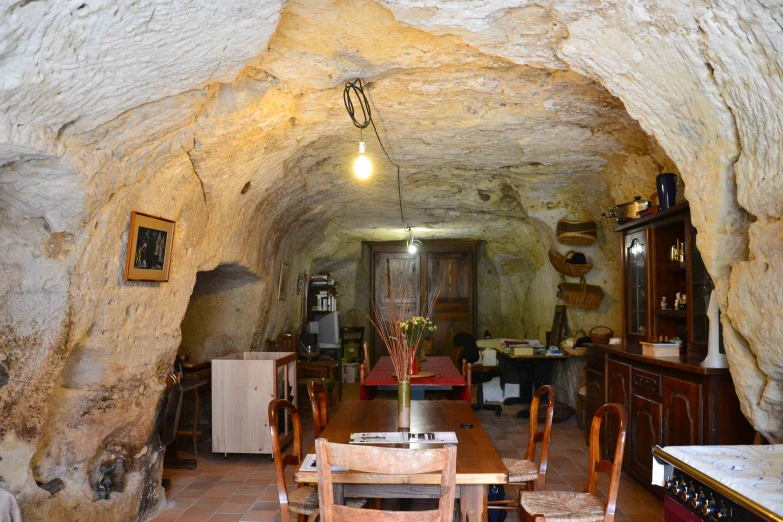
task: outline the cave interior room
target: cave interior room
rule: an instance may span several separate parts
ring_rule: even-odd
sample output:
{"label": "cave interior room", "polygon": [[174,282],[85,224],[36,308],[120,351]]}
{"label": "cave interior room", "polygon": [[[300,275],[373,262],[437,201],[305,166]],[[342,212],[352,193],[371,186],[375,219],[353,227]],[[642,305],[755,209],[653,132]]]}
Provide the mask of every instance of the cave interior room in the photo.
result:
{"label": "cave interior room", "polygon": [[280,0],[176,1],[10,0],[0,5],[0,522],[379,521],[783,522],[783,10],[780,1],[744,0],[502,0]]}

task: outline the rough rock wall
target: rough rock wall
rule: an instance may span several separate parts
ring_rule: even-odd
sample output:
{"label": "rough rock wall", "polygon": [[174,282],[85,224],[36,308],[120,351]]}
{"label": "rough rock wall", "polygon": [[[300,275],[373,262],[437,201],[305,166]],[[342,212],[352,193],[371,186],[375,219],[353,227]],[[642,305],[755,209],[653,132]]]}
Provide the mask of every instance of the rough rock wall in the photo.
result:
{"label": "rough rock wall", "polygon": [[[380,169],[372,182],[358,186],[347,173],[357,140],[341,105],[341,82],[357,76],[371,79],[370,95],[383,118],[378,128],[404,168],[405,198],[415,230],[426,237],[482,237],[499,242],[539,219],[520,197],[542,187],[576,186],[579,173],[587,191],[602,174],[613,197],[625,199],[652,170],[670,168],[641,129],[653,135],[684,177],[702,252],[720,297],[730,364],[745,415],[770,439],[783,440],[780,337],[783,332],[780,171],[780,7],[756,1],[675,2],[660,6],[638,0],[546,2],[468,0],[446,3],[435,0],[290,2],[229,2],[218,6],[138,3],[128,7],[42,1],[0,6],[3,61],[0,65],[0,318],[0,477],[20,498],[28,520],[132,520],[146,518],[158,504],[159,457],[152,433],[163,385],[158,381],[179,346],[180,329],[198,272],[233,263],[255,273],[268,292],[248,321],[257,322],[256,341],[279,332],[297,315],[292,301],[274,302],[276,266],[289,259],[308,267],[318,243],[367,237],[400,239],[393,172]],[[130,210],[162,214],[177,221],[171,282],[161,284],[121,282]],[[100,462],[122,454],[131,468],[126,491],[107,502],[95,502],[90,483]],[[67,488],[52,498],[34,484],[57,476],[65,479]],[[538,198],[537,205],[560,205],[564,198]],[[369,141],[370,155],[381,166],[380,151]]]}

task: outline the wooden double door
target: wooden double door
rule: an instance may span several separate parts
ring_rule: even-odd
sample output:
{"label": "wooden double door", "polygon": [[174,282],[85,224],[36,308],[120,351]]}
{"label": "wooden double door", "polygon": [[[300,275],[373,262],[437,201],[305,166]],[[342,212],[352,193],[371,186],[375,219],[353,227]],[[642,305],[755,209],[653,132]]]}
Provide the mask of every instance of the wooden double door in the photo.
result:
{"label": "wooden double door", "polygon": [[[432,313],[432,320],[436,327],[428,353],[451,357],[454,351],[452,341],[456,333],[468,333],[476,337],[476,297],[477,293],[476,270],[477,241],[443,241],[424,241],[416,253],[409,253],[404,242],[380,242],[370,243],[372,251],[371,292],[377,310],[385,311],[393,304],[405,310],[406,316],[425,315],[432,301],[437,297]],[[374,361],[386,354],[386,348],[374,331],[373,354]]]}

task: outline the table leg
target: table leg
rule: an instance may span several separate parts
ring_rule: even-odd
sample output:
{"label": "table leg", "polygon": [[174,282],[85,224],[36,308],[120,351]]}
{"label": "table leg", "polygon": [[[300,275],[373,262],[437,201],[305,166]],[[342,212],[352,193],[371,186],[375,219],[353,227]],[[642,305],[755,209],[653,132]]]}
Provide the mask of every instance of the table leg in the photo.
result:
{"label": "table leg", "polygon": [[482,521],[484,517],[488,494],[488,485],[460,485],[460,520],[463,522],[477,522]]}
{"label": "table leg", "polygon": [[192,437],[193,439],[194,455],[198,458],[197,438],[199,431],[198,427],[199,419],[199,412],[200,404],[199,393],[198,388],[194,388],[195,400],[195,406],[193,426],[193,433]]}

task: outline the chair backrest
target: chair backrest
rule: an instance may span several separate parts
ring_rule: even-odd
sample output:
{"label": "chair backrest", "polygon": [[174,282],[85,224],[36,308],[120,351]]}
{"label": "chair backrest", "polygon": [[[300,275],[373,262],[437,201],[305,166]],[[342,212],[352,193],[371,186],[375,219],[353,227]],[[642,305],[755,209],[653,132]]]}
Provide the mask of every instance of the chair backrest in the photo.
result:
{"label": "chair backrest", "polygon": [[[451,522],[453,517],[455,494],[457,446],[452,445],[431,449],[400,449],[330,443],[326,440],[320,438],[315,441],[319,492],[320,514],[320,522],[332,522],[366,520],[385,522]],[[340,483],[340,473],[331,472],[331,465],[356,471],[376,474],[401,476],[399,484],[411,483],[404,476],[441,471],[441,484],[438,510],[403,512],[368,510],[335,505],[333,484]]]}
{"label": "chair backrest", "polygon": [[363,348],[363,359],[358,368],[360,384],[362,384],[367,376],[370,372],[369,350],[367,341],[362,344]]}
{"label": "chair backrest", "polygon": [[296,351],[294,348],[294,340],[292,334],[281,334],[279,342],[279,348],[281,352],[292,352]]}
{"label": "chair backrest", "polygon": [[[288,498],[285,474],[285,466],[290,465],[298,466],[304,457],[301,421],[297,408],[288,401],[276,399],[269,402],[268,413],[271,435],[272,447],[281,513],[280,522],[289,522]],[[278,429],[279,420],[286,411],[291,415],[293,434],[292,453],[283,456]]]}
{"label": "chair backrest", "polygon": [[[555,390],[553,386],[549,385],[543,385],[535,393],[529,408],[530,420],[528,445],[524,459],[531,461],[535,459],[536,446],[538,442],[542,443],[539,465],[539,472],[537,484],[535,486],[535,490],[544,490],[546,483],[546,475],[554,409],[555,399]],[[541,399],[544,395],[548,395],[548,400],[543,431],[539,431],[538,411]]]}
{"label": "chair backrest", "polygon": [[[589,451],[589,466],[587,482],[583,492],[595,495],[596,487],[599,473],[603,472],[608,474],[610,479],[605,518],[606,522],[614,521],[614,516],[620,479],[620,475],[626,438],[627,414],[625,407],[618,403],[610,403],[604,405],[596,411],[591,425]],[[616,447],[613,461],[601,460],[600,435],[602,421],[609,413],[618,416],[618,431],[616,441]]]}
{"label": "chair backrest", "polygon": [[327,393],[328,387],[324,378],[317,380],[308,380],[307,387],[312,409],[315,435],[316,438],[320,437],[322,431],[328,423],[328,398]]}
{"label": "chair backrest", "polygon": [[278,345],[277,340],[273,339],[267,339],[266,342],[266,348],[267,352],[277,352],[278,350]]}

